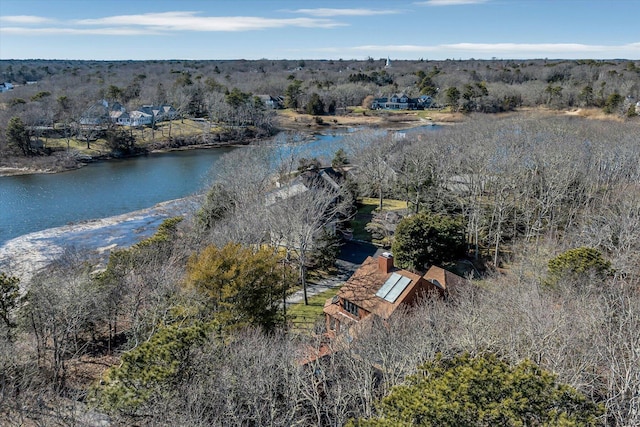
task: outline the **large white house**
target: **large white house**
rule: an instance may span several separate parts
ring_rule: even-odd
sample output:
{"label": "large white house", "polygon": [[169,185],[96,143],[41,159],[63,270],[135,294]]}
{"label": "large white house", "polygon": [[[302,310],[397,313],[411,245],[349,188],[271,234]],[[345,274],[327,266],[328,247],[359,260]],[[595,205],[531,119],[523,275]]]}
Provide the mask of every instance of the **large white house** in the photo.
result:
{"label": "large white house", "polygon": [[144,105],[138,109],[133,111],[127,111],[125,107],[116,102],[110,104],[107,100],[103,100],[91,106],[81,117],[80,123],[84,125],[103,125],[110,122],[121,126],[143,126],[150,125],[156,122],[174,119],[177,115],[176,111],[172,106],[167,104],[155,106],[153,105]]}
{"label": "large white house", "polygon": [[131,112],[120,112],[115,118],[113,114],[111,119],[115,119],[115,123],[122,126],[133,126],[135,127],[140,126],[151,125],[153,121],[153,116],[144,112],[136,110]]}

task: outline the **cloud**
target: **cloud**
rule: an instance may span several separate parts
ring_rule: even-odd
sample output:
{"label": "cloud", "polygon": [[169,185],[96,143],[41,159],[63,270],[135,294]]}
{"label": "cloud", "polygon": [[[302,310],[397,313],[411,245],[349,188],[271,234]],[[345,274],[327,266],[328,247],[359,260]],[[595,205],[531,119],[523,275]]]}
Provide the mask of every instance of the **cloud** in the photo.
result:
{"label": "cloud", "polygon": [[152,13],[133,15],[124,15],[93,19],[85,19],[74,22],[79,25],[89,25],[93,26],[108,25],[112,26],[116,25],[137,26],[159,29],[166,31],[187,31],[220,32],[246,31],[288,27],[319,28],[332,28],[345,25],[332,20],[308,18],[294,18],[282,19],[245,16],[216,17],[210,16],[197,16],[197,12],[189,12],[173,11],[175,12]]}
{"label": "cloud", "polygon": [[29,15],[16,15],[14,16],[0,16],[0,21],[13,23],[20,24],[38,24],[42,23],[51,22],[49,18],[42,17]]}
{"label": "cloud", "polygon": [[428,0],[425,1],[414,3],[419,5],[434,6],[452,6],[459,5],[478,4],[485,3],[489,0]]}
{"label": "cloud", "polygon": [[351,16],[367,16],[380,15],[397,14],[401,12],[398,10],[383,10],[365,9],[361,8],[357,9],[324,8],[323,8],[317,8],[313,9],[299,9],[291,11],[292,13],[296,13],[309,15],[319,17]]}
{"label": "cloud", "polygon": [[162,32],[147,29],[118,27],[90,28],[79,29],[75,28],[44,27],[44,28],[12,27],[0,27],[0,34],[8,34],[28,36],[64,35],[96,35],[119,36],[150,35],[158,35]]}
{"label": "cloud", "polygon": [[[64,23],[58,25],[38,28],[30,26],[0,26],[0,33],[5,34],[28,35],[36,36],[40,35],[103,35],[120,36],[143,35],[165,35],[171,32],[183,31],[200,32],[231,32],[260,30],[272,28],[297,27],[302,28],[331,28],[346,25],[333,20],[304,17],[283,19],[246,16],[224,17],[198,16],[198,12],[186,11],[175,11],[171,12],[111,16],[94,19],[82,19]],[[7,16],[0,19],[17,24],[35,24],[51,22],[51,20],[34,16]]]}

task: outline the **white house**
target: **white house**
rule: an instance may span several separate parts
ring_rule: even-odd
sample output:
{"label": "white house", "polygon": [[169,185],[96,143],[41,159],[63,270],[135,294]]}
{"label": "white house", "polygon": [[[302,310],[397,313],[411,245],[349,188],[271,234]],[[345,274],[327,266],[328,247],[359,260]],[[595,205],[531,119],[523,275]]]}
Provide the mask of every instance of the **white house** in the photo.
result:
{"label": "white house", "polygon": [[137,111],[133,111],[129,114],[130,118],[129,125],[132,126],[143,126],[152,124],[153,120],[152,115],[146,113],[141,111],[135,110]]}
{"label": "white house", "polygon": [[[145,114],[146,115],[150,115],[152,120],[156,122],[171,120],[175,119],[177,115],[177,112],[171,105],[165,104],[161,105],[144,105],[137,110]],[[148,123],[151,124],[151,122]]]}
{"label": "white house", "polygon": [[275,109],[279,109],[283,108],[284,103],[284,99],[282,97],[278,96],[279,97],[274,97],[270,95],[266,95],[262,94],[264,95],[256,95],[263,103],[267,108]]}
{"label": "white house", "polygon": [[6,83],[0,83],[0,93],[6,92],[13,89],[14,88],[13,84],[9,82],[4,82]]}

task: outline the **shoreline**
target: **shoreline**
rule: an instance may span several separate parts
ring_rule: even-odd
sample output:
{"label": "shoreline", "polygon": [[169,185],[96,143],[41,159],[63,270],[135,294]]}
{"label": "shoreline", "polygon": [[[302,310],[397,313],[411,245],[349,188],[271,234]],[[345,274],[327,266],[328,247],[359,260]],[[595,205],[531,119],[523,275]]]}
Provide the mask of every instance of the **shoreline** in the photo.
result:
{"label": "shoreline", "polygon": [[105,162],[116,160],[121,160],[129,158],[141,157],[150,154],[160,154],[178,151],[184,151],[202,149],[209,149],[235,147],[240,147],[250,145],[251,141],[244,143],[236,143],[196,144],[177,147],[160,148],[121,157],[109,156],[108,155],[92,157],[90,161],[85,160],[76,164],[73,168],[62,168],[54,170],[50,169],[41,169],[31,168],[24,166],[16,167],[4,166],[0,166],[0,178],[3,177],[38,174],[52,174],[76,170],[86,166],[92,163]]}
{"label": "shoreline", "polygon": [[162,202],[149,208],[109,217],[89,220],[34,232],[19,236],[0,244],[0,270],[10,275],[20,278],[21,284],[25,285],[40,271],[67,255],[76,256],[81,253],[84,261],[89,262],[95,268],[107,262],[111,250],[129,247],[154,234],[165,219],[177,216],[187,217],[193,212],[197,202],[197,196],[188,197]]}
{"label": "shoreline", "polygon": [[116,157],[108,155],[93,156],[88,162],[86,158],[70,167],[48,168],[42,169],[26,166],[0,166],[0,177],[39,174],[50,174],[71,171],[81,168],[91,163],[141,156],[154,153],[160,154],[180,151],[247,146],[257,142],[267,140],[282,132],[297,132],[309,134],[309,136],[319,133],[357,127],[385,128],[389,130],[401,130],[428,125],[441,125],[450,124],[450,122],[423,119],[416,117],[409,112],[400,116],[363,115],[359,116],[320,116],[324,120],[323,124],[317,124],[314,120],[314,116],[296,113],[291,115],[284,115],[279,116],[278,132],[271,137],[224,142],[193,144],[175,147],[169,145],[122,157]]}

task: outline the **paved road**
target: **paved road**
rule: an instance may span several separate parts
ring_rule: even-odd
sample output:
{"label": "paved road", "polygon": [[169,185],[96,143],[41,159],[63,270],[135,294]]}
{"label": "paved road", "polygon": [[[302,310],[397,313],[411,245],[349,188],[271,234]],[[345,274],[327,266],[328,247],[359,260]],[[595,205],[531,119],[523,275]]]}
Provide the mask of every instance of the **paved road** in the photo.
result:
{"label": "paved road", "polygon": [[[342,248],[336,263],[339,270],[337,275],[320,281],[316,283],[307,283],[307,296],[309,297],[339,286],[350,277],[368,256],[373,256],[382,252],[380,248],[366,242],[351,241],[346,243]],[[299,290],[287,298],[287,305],[298,303],[304,300],[303,290]]]}

